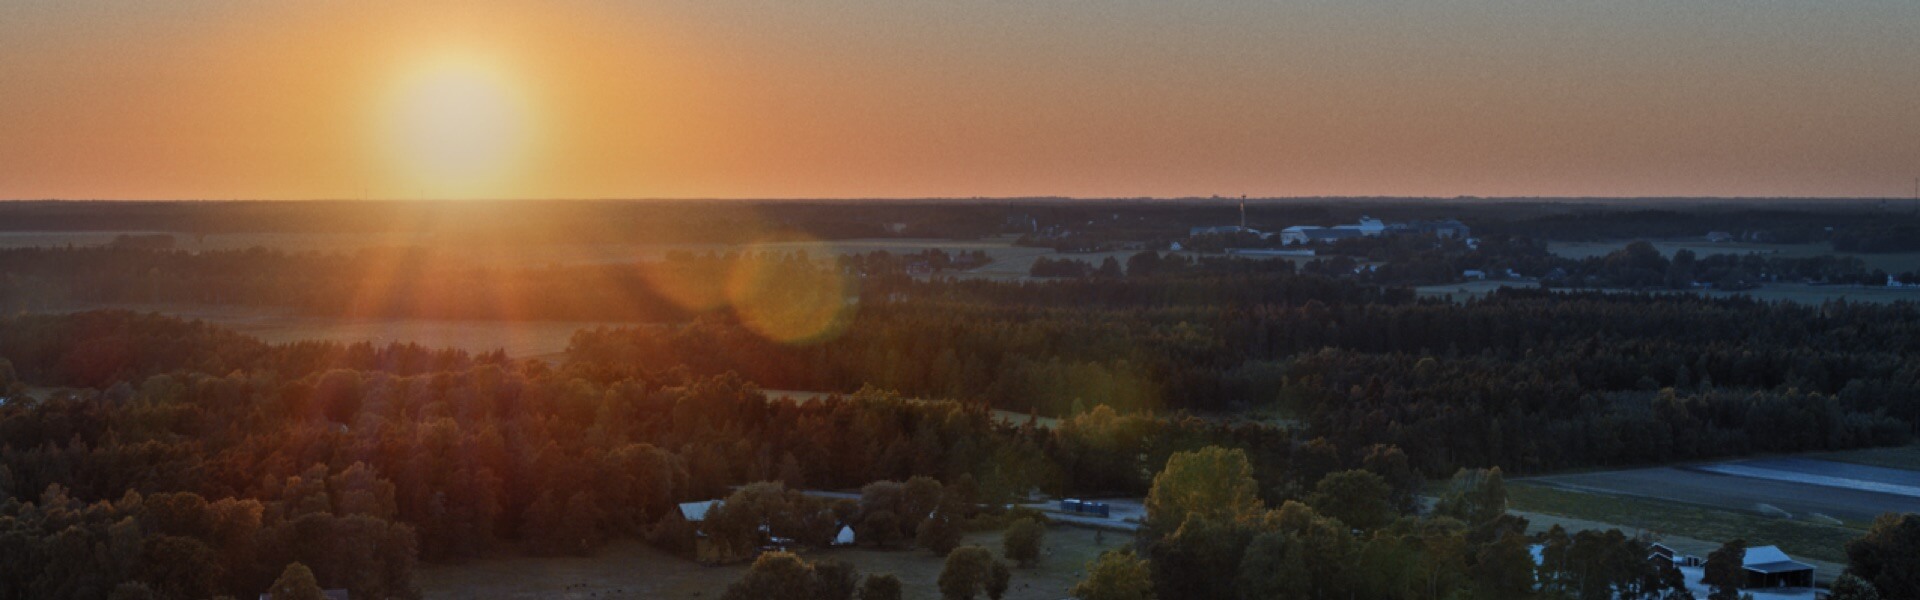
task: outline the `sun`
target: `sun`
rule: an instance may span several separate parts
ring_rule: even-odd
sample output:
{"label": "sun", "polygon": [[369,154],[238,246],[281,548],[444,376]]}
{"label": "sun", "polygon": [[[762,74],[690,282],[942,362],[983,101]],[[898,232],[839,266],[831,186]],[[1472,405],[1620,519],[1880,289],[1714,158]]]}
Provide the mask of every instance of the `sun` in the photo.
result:
{"label": "sun", "polygon": [[504,197],[524,164],[531,134],[530,112],[525,97],[500,67],[469,57],[440,57],[424,62],[400,78],[387,105],[382,144],[407,193],[441,197]]}

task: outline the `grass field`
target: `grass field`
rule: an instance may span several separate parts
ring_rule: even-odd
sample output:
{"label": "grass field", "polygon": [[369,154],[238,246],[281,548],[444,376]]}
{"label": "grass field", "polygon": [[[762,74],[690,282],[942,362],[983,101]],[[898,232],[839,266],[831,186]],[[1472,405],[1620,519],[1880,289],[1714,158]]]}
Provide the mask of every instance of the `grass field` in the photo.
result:
{"label": "grass field", "polygon": [[1920,444],[1887,448],[1875,448],[1816,454],[1807,456],[1811,458],[1854,464],[1914,471],[1920,471]]}
{"label": "grass field", "polygon": [[[606,599],[649,598],[716,598],[746,570],[746,565],[705,567],[634,541],[617,542],[593,557],[573,558],[516,557],[483,560],[457,565],[426,565],[418,569],[416,579],[426,598],[459,600]],[[1048,530],[1043,557],[1036,569],[1015,569],[1006,598],[1014,600],[1054,600],[1068,596],[1067,590],[1084,575],[1084,565],[1106,549],[1117,548],[1131,541],[1126,535],[1055,526]],[[854,548],[813,551],[804,554],[809,560],[834,559],[849,562],[863,574],[891,572],[902,579],[907,600],[934,600],[939,597],[935,581],[944,562],[925,550],[882,550]],[[967,535],[965,543],[983,545],[1000,557],[1000,532],[974,532]]]}
{"label": "grass field", "polygon": [[1651,498],[1573,491],[1516,481],[1508,489],[1511,506],[1518,511],[1548,514],[1617,525],[1625,531],[1641,530],[1709,541],[1716,543],[1739,538],[1754,544],[1776,544],[1790,554],[1831,563],[1845,563],[1844,545],[1865,532],[1859,529],[1762,516],[1742,511],[1722,510],[1699,505]]}

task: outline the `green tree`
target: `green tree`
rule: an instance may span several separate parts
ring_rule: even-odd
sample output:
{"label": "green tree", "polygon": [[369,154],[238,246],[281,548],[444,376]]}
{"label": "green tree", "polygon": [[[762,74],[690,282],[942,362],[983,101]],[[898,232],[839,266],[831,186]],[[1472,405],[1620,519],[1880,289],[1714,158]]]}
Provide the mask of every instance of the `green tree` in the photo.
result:
{"label": "green tree", "polygon": [[959,546],[964,533],[957,518],[951,515],[945,510],[941,510],[931,517],[921,521],[915,540],[916,544],[931,551],[936,555],[945,556]]}
{"label": "green tree", "polygon": [[1072,596],[1080,600],[1154,600],[1153,585],[1147,561],[1139,559],[1130,551],[1107,551],[1088,564],[1086,578],[1074,585],[1070,591]]}
{"label": "green tree", "polygon": [[1849,572],[1843,574],[1832,583],[1828,600],[1881,600],[1882,597],[1874,586],[1865,580]]}
{"label": "green tree", "polygon": [[1209,519],[1220,518],[1239,520],[1265,510],[1257,494],[1258,485],[1252,475],[1252,468],[1244,450],[1209,446],[1199,450],[1174,454],[1169,458],[1165,467],[1154,479],[1145,503],[1149,523],[1158,527],[1170,528],[1180,526],[1190,513]]}
{"label": "green tree", "polygon": [[177,536],[162,535],[145,539],[142,550],[142,579],[158,586],[156,591],[167,597],[200,598],[211,596],[218,587],[223,576],[219,557],[204,543],[196,539]]}
{"label": "green tree", "polygon": [[858,573],[855,567],[848,563],[836,560],[825,560],[813,562],[813,578],[812,587],[814,591],[812,597],[817,600],[853,600],[859,581]]}
{"label": "green tree", "polygon": [[325,600],[323,592],[310,569],[301,563],[296,562],[288,565],[270,588],[269,592],[275,600]]}
{"label": "green tree", "polygon": [[[1411,512],[1418,508],[1418,494],[1424,485],[1424,480],[1420,474],[1413,469],[1406,454],[1398,446],[1377,444],[1368,448],[1362,464],[1364,469],[1382,477],[1392,489],[1392,500],[1396,509],[1401,512]],[[1421,359],[1423,363],[1432,361],[1431,357]]]}
{"label": "green tree", "polygon": [[1379,528],[1393,521],[1397,515],[1392,500],[1392,489],[1382,476],[1363,470],[1350,470],[1330,474],[1320,480],[1307,500],[1307,504],[1323,515],[1337,519],[1351,527],[1366,530]]}
{"label": "green tree", "polygon": [[1525,538],[1511,534],[1480,548],[1470,572],[1473,581],[1474,597],[1480,600],[1522,600],[1533,596],[1535,589],[1535,565]]}
{"label": "green tree", "polygon": [[1737,598],[1739,587],[1745,584],[1744,561],[1747,545],[1744,540],[1737,539],[1726,542],[1719,548],[1709,553],[1703,571],[1702,582],[1713,588],[1711,598]]}
{"label": "green tree", "polygon": [[1847,544],[1846,549],[1849,560],[1848,572],[1872,584],[1883,598],[1920,598],[1920,514],[1910,513],[1899,514],[1889,513],[1878,517],[1865,535]]}
{"label": "green tree", "polygon": [[1490,521],[1504,514],[1507,507],[1507,496],[1501,470],[1497,467],[1490,469],[1461,469],[1456,472],[1435,508],[1436,513],[1457,518],[1471,525]]}
{"label": "green tree", "polygon": [[902,584],[898,577],[890,573],[869,575],[865,578],[859,592],[858,600],[902,600]]}
{"label": "green tree", "polygon": [[941,573],[938,578],[938,586],[943,600],[970,600],[986,591],[993,576],[994,558],[986,548],[978,546],[966,546],[955,549],[948,554]]}
{"label": "green tree", "polygon": [[1041,554],[1046,528],[1033,518],[1020,518],[1009,525],[1003,535],[1003,554],[1024,568],[1030,568],[1036,565]]}
{"label": "green tree", "polygon": [[887,510],[881,510],[866,514],[857,533],[860,540],[868,542],[880,547],[890,546],[900,538],[900,526],[899,521],[894,512]]}
{"label": "green tree", "polygon": [[987,580],[984,585],[984,591],[990,600],[1001,600],[1010,585],[1011,571],[1004,562],[996,560],[992,562]]}
{"label": "green tree", "polygon": [[816,587],[813,567],[795,555],[787,552],[768,552],[760,555],[740,580],[730,585],[722,597],[723,600],[812,600]]}
{"label": "green tree", "polygon": [[1269,532],[1257,536],[1247,546],[1240,565],[1236,586],[1240,597],[1282,600],[1312,598],[1312,577],[1301,543],[1287,532]]}

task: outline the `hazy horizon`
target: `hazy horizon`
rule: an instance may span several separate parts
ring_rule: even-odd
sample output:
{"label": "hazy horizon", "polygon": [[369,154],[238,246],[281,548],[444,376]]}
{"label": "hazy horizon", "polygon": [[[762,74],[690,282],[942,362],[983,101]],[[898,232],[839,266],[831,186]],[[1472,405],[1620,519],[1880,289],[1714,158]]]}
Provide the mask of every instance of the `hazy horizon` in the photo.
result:
{"label": "hazy horizon", "polygon": [[1732,3],[1439,1],[1020,4],[965,2],[927,5],[841,0],[788,6],[739,2],[559,3],[341,3],[274,5],[209,0],[137,5],[31,0],[0,5],[0,177],[0,199],[647,198],[1296,197],[1662,197],[1907,198],[1920,171],[1920,3],[1873,0]]}

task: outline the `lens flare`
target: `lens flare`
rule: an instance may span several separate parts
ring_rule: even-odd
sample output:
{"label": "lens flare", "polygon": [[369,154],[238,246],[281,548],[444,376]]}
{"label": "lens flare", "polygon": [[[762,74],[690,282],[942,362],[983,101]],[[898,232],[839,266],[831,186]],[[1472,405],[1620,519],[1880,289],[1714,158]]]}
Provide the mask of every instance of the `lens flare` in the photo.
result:
{"label": "lens flare", "polygon": [[816,242],[800,243],[784,242],[777,251],[757,244],[734,266],[727,285],[728,299],[744,326],[772,340],[790,344],[810,344],[828,340],[842,332],[850,321],[857,302],[855,282],[832,263],[830,249]]}

